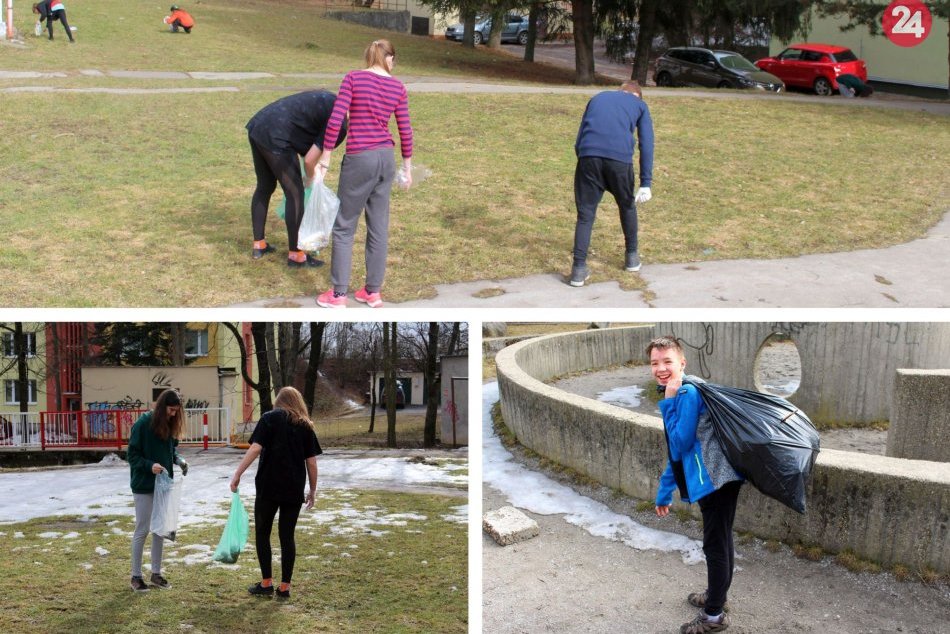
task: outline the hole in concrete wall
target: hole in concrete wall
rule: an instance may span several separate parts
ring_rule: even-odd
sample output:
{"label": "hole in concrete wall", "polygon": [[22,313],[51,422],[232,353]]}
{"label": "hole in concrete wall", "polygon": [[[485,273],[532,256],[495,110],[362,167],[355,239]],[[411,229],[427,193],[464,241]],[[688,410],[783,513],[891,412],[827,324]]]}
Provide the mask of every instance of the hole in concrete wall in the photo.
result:
{"label": "hole in concrete wall", "polygon": [[772,334],[764,340],[757,353],[754,365],[754,383],[757,390],[785,398],[792,396],[799,388],[802,378],[802,366],[798,348],[792,339],[784,333],[778,332]]}

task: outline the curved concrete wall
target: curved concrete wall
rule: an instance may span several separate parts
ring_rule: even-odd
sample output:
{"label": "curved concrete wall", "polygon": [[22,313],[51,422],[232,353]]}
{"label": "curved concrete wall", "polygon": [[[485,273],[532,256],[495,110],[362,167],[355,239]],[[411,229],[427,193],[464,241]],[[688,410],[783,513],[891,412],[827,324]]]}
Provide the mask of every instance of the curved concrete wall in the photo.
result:
{"label": "curved concrete wall", "polygon": [[[496,366],[504,420],[522,444],[553,460],[632,496],[652,500],[667,457],[661,419],[636,413],[565,392],[543,383],[555,376],[618,364],[643,356],[643,350],[656,331],[651,327],[598,330],[547,336],[519,343],[497,353]],[[758,493],[750,486],[743,487],[735,528],[763,537],[817,544],[831,551],[851,549],[861,556],[886,565],[900,563],[912,567],[928,566],[944,573],[950,572],[950,464],[871,456],[825,449],[819,455],[810,485],[807,514],[802,516]]]}
{"label": "curved concrete wall", "polygon": [[[698,374],[702,363],[710,369],[709,381],[754,390],[755,362],[759,348],[772,333],[787,334],[797,347],[802,365],[801,383],[797,391],[788,399],[807,413],[814,422],[865,423],[889,420],[896,371],[900,368],[936,369],[946,367],[950,353],[950,324],[933,323],[839,322],[821,323],[801,322],[795,323],[761,322],[756,323],[660,323],[655,325],[657,334],[674,334],[689,344],[685,348],[689,372]],[[646,360],[645,354],[636,358]]]}
{"label": "curved concrete wall", "polygon": [[950,462],[950,384],[950,370],[919,370],[899,369],[897,373],[894,390],[895,394],[891,423],[888,431],[886,455],[894,457],[945,462]]}

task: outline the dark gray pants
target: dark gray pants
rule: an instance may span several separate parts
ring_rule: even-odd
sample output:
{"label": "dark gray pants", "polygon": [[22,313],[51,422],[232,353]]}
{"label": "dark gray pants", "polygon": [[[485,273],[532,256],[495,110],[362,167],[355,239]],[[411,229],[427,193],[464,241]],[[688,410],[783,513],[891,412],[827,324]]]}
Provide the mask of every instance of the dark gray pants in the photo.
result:
{"label": "dark gray pants", "polygon": [[388,249],[388,234],[390,193],[395,174],[395,160],[392,148],[385,148],[345,156],[342,163],[338,189],[340,206],[332,234],[331,282],[336,292],[348,292],[352,263],[354,238],[360,216],[365,208],[367,229],[365,246],[366,288],[368,292],[379,292],[383,283]]}
{"label": "dark gray pants", "polygon": [[573,254],[573,262],[574,266],[583,265],[586,261],[596,212],[605,191],[610,192],[614,197],[619,210],[622,230],[624,235],[626,252],[636,252],[638,248],[638,229],[633,168],[631,164],[604,158],[592,157],[583,157],[578,159],[575,171],[574,188],[577,213]]}

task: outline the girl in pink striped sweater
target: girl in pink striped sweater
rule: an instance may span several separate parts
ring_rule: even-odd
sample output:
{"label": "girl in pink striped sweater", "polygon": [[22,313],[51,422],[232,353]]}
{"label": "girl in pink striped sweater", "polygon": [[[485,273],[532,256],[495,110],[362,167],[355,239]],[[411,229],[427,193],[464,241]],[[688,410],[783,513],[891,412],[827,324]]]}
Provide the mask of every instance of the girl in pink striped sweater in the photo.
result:
{"label": "girl in pink striped sweater", "polygon": [[367,69],[349,72],[342,81],[326,131],[323,154],[317,164],[323,176],[329,168],[331,152],[334,148],[345,117],[349,114],[349,128],[339,181],[338,194],[340,205],[332,235],[331,281],[333,287],[316,298],[320,306],[331,308],[345,308],[349,288],[354,238],[360,216],[365,209],[367,230],[365,250],[366,276],[364,286],[353,295],[356,300],[375,308],[383,305],[380,292],[384,277],[388,244],[390,194],[396,171],[393,149],[395,144],[389,130],[389,121],[395,115],[405,176],[400,185],[407,189],[411,184],[412,131],[410,122],[406,87],[391,75],[396,53],[390,41],[381,39],[371,43],[365,52]]}

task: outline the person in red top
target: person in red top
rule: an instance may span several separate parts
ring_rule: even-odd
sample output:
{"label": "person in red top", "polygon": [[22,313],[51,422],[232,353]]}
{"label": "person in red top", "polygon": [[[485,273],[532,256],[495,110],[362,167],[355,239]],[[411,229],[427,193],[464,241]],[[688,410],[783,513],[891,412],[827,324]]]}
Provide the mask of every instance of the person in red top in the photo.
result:
{"label": "person in red top", "polygon": [[390,193],[396,173],[393,138],[389,130],[389,121],[395,114],[403,162],[400,184],[405,190],[411,186],[412,129],[410,122],[406,87],[391,75],[395,59],[395,49],[389,41],[381,39],[370,43],[365,52],[366,69],[349,72],[343,79],[327,126],[323,154],[316,165],[323,176],[329,167],[331,152],[335,147],[345,116],[349,113],[349,129],[338,187],[340,206],[332,234],[331,282],[334,287],[315,298],[318,305],[331,308],[345,308],[351,272],[353,243],[360,216],[365,208],[367,227],[365,249],[366,278],[364,286],[355,293],[355,299],[374,308],[382,305],[380,292],[384,277],[388,244]]}
{"label": "person in red top", "polygon": [[177,5],[171,5],[170,10],[170,15],[164,18],[164,23],[169,25],[170,31],[177,33],[180,27],[185,33],[190,34],[191,30],[195,24],[192,16]]}

